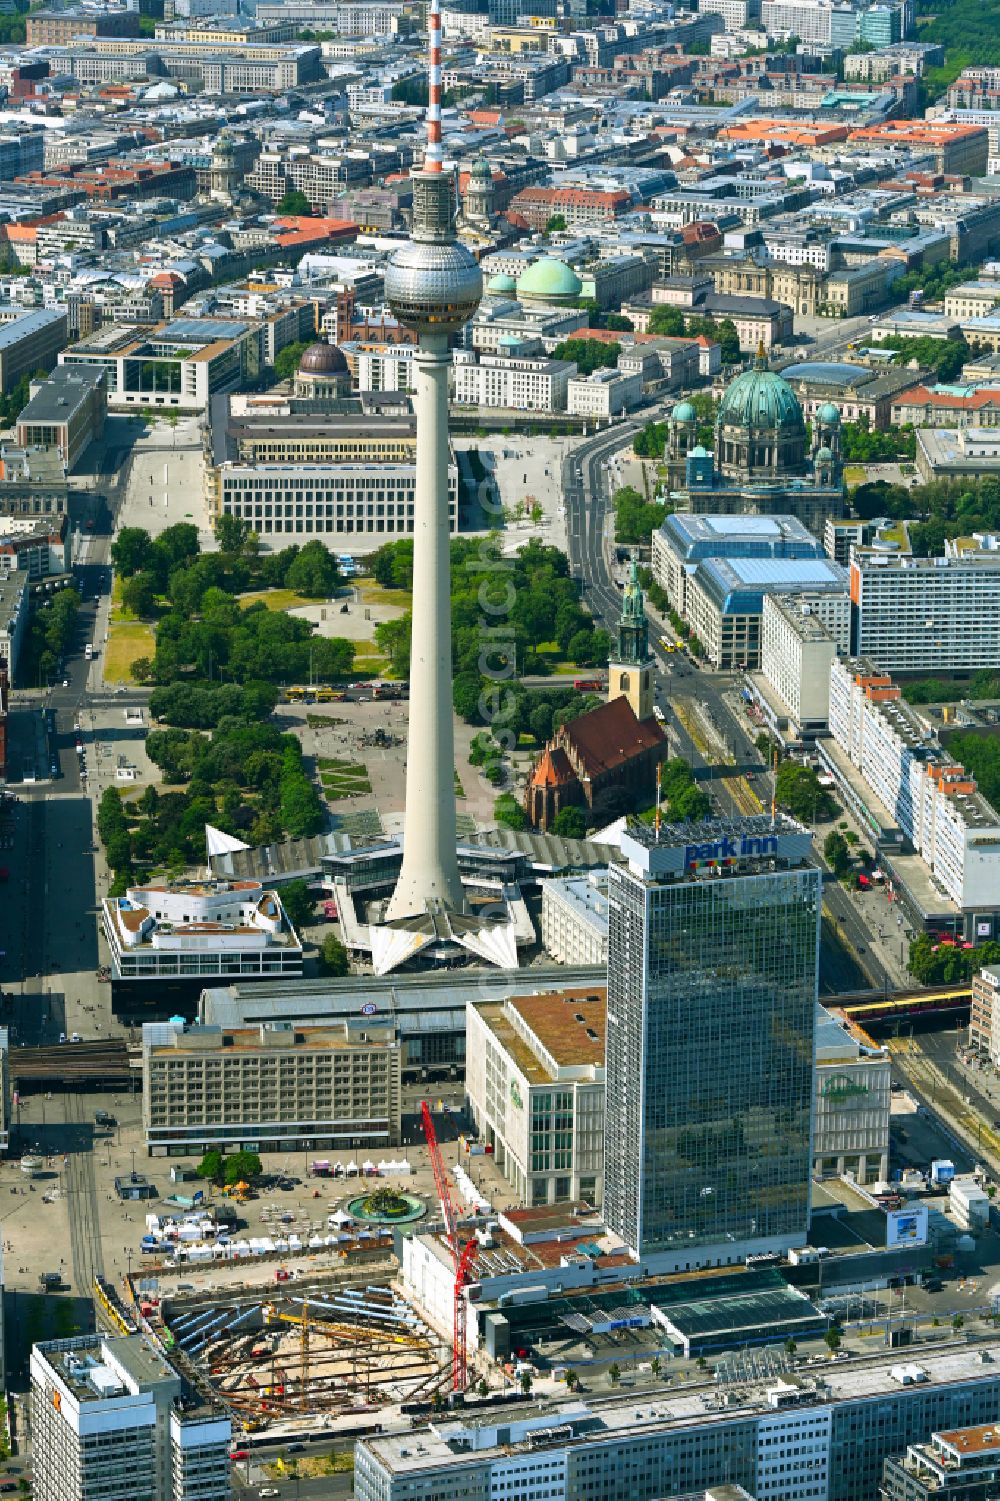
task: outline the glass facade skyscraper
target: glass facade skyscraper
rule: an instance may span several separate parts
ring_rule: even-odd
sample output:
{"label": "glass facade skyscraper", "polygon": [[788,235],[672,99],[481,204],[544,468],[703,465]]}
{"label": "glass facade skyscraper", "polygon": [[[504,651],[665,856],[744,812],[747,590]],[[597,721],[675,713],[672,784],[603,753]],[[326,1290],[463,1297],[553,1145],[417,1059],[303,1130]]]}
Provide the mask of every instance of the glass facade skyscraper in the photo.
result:
{"label": "glass facade skyscraper", "polygon": [[622,843],[627,862],[610,870],[604,1222],[638,1258],[653,1257],[664,1270],[741,1261],[747,1254],[804,1244],[807,1232],[811,1154],[811,1111],[821,898],[819,871],[806,863],[810,834],[790,820],[760,817],[739,821],[652,829],[635,825]]}

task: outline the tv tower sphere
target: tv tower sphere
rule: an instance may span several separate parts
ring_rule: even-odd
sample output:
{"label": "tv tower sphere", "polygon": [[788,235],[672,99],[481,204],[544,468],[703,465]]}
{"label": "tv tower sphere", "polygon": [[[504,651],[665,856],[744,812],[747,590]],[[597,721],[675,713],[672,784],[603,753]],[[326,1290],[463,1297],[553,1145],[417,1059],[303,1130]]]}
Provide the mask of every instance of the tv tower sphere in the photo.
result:
{"label": "tv tower sphere", "polygon": [[[482,297],[482,276],[478,264],[465,246],[454,241],[439,242],[414,239],[401,246],[393,255],[386,269],[384,280],[385,295],[394,314],[401,322],[421,332],[456,333],[474,314]],[[446,180],[440,186],[447,189]]]}

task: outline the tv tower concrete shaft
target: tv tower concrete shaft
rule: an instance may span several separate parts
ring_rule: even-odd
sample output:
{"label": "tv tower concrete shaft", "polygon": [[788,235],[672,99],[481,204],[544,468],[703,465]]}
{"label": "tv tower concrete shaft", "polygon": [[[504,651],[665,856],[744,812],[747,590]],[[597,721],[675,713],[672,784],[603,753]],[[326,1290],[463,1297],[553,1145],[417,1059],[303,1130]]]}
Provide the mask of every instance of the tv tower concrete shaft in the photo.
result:
{"label": "tv tower concrete shaft", "polygon": [[396,251],[385,271],[385,294],[396,316],[418,333],[414,404],[417,432],[409,724],[403,866],[386,914],[389,921],[426,913],[429,907],[442,905],[459,912],[464,904],[456,854],[450,600],[450,538],[448,480],[448,402],[449,336],[458,332],[474,314],[482,294],[482,273],[469,251],[455,240],[451,177],[443,171],[440,115],[441,43],[440,0],[431,0],[429,18],[429,105],[427,115],[427,150],[422,170],[413,174],[413,237]]}
{"label": "tv tower concrete shaft", "polygon": [[422,332],[414,361],[417,444],[414,519],[413,593],[404,853],[401,872],[386,914],[390,920],[425,911],[431,902],[441,902],[453,910],[462,910],[462,890],[456,854],[450,596],[450,539],[448,485],[448,375],[450,360],[447,334]]}

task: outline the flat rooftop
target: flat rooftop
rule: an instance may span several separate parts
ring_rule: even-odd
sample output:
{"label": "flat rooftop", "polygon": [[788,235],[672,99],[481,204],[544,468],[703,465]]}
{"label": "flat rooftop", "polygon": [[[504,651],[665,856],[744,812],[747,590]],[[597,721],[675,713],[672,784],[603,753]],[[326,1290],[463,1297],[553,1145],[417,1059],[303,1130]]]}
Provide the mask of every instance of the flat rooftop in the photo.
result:
{"label": "flat rooftop", "polygon": [[[164,1381],[179,1381],[178,1375],[152,1344],[140,1335],[105,1337],[94,1335],[63,1341],[42,1342],[36,1348],[80,1403],[103,1401],[116,1393],[120,1395],[123,1383],[116,1370],[105,1362],[112,1360],[125,1376],[125,1384],[135,1392],[148,1390]],[[108,1389],[100,1390],[105,1383]]]}
{"label": "flat rooftop", "polygon": [[[626,1398],[591,1408],[582,1402],[554,1404],[542,1413],[505,1412],[502,1427],[485,1424],[434,1423],[416,1432],[365,1439],[366,1448],[393,1474],[411,1474],[461,1463],[464,1457],[475,1464],[490,1458],[509,1460],[513,1452],[567,1447],[574,1444],[647,1437],[652,1432],[718,1423],[718,1387],[712,1379],[701,1386],[660,1393],[642,1399]],[[824,1406],[845,1402],[877,1402],[904,1389],[892,1371],[901,1364],[918,1366],[927,1386],[943,1388],[960,1383],[993,1382],[996,1362],[1000,1362],[1000,1344],[956,1344],[943,1349],[910,1351],[886,1353],[823,1365]],[[771,1410],[764,1383],[726,1409],[726,1419],[756,1418]]]}
{"label": "flat rooftop", "polygon": [[[605,1066],[607,987],[592,988],[510,996],[499,1002],[486,1002],[476,1008],[478,1013],[505,1051],[509,1053],[530,1083],[544,1084],[554,1082],[557,1076],[551,1067]],[[531,1044],[537,1040],[539,1051]]]}
{"label": "flat rooftop", "polygon": [[67,365],[57,365],[17,417],[18,424],[55,424],[67,422],[77,409],[89,401],[93,393],[106,379],[105,367],[97,365],[89,366],[78,361]]}

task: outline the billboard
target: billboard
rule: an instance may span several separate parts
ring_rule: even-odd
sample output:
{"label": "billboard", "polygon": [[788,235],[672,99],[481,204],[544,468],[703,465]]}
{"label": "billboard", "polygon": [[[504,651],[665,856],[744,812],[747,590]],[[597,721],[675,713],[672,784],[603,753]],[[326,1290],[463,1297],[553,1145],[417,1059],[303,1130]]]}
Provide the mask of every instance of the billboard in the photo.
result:
{"label": "billboard", "polygon": [[926,1205],[913,1205],[906,1208],[886,1211],[886,1245],[888,1249],[904,1247],[919,1247],[925,1245],[928,1239],[928,1209]]}

